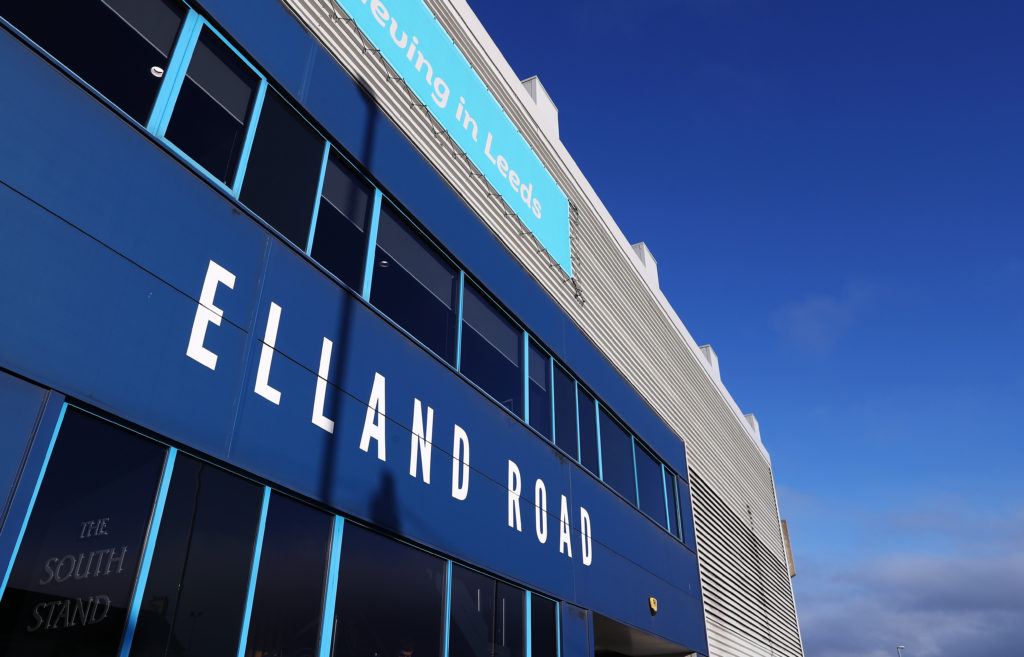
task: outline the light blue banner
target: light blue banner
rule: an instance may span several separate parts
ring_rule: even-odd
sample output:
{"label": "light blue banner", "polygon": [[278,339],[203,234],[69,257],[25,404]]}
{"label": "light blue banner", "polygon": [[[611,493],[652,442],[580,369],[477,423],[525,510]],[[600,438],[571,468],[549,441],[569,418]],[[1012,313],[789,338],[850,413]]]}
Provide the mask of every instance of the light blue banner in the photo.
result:
{"label": "light blue banner", "polygon": [[432,13],[420,0],[336,0],[433,115],[521,220],[565,271],[571,276],[571,265],[567,198]]}

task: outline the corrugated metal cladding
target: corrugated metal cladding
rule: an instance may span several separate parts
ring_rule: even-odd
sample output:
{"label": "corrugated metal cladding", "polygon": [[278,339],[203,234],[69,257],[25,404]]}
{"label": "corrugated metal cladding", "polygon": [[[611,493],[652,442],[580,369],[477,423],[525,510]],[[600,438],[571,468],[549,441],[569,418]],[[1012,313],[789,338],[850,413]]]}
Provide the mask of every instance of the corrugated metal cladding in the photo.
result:
{"label": "corrugated metal cladding", "polygon": [[504,61],[495,58],[496,48],[478,30],[466,4],[458,0],[427,0],[428,5],[565,192],[576,211],[570,216],[574,281],[568,281],[428,113],[332,0],[282,0],[368,92],[506,247],[670,427],[685,440],[689,463],[711,655],[803,655],[781,532],[772,469],[754,435],[704,361],[695,342],[662,305],[659,294],[649,288],[628,253],[630,246],[560,143],[550,140],[530,115]]}

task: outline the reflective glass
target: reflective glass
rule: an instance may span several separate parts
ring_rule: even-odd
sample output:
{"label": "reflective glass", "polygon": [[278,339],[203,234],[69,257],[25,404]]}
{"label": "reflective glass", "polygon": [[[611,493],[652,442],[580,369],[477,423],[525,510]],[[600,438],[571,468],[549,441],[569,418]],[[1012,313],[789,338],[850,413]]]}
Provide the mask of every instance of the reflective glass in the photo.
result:
{"label": "reflective glass", "polygon": [[345,523],[342,542],[333,652],[334,657],[399,657],[404,654],[419,657],[439,657],[442,652],[445,606],[445,588],[446,562],[425,552],[377,534],[351,523]]}
{"label": "reflective glass", "polygon": [[459,278],[457,270],[420,235],[402,219],[390,205],[385,204],[381,209],[370,302],[447,362],[454,364],[457,321],[457,301]]}
{"label": "reflective glass", "polygon": [[521,657],[525,654],[524,591],[467,568],[453,564],[449,644],[449,657]]}
{"label": "reflective glass", "polygon": [[253,553],[264,488],[196,459],[179,454],[176,461],[130,655],[153,657],[171,655],[194,657],[218,657],[237,654]]}
{"label": "reflective glass", "polygon": [[464,290],[463,303],[463,323],[460,371],[513,413],[521,417],[523,413],[523,384],[521,367],[523,332],[500,310],[492,304],[473,286],[467,285]]}
{"label": "reflective glass", "polygon": [[301,657],[316,655],[322,616],[323,598],[333,521],[330,515],[274,492],[270,501],[255,590],[245,654],[249,657]]}
{"label": "reflective glass", "polygon": [[637,483],[639,494],[639,508],[663,526],[667,527],[665,499],[665,491],[661,463],[650,453],[639,444],[635,442],[635,454]]}
{"label": "reflective glass", "polygon": [[311,253],[312,257],[355,291],[361,291],[366,253],[366,233],[372,211],[373,189],[344,163],[338,155],[332,152],[327,164]]}
{"label": "reflective glass", "polygon": [[7,657],[35,657],[39,655],[73,655],[87,657],[115,654],[124,630],[131,593],[135,585],[141,554],[167,449],[84,412],[67,410],[0,606],[0,655]]}
{"label": "reflective glass", "polygon": [[602,407],[599,412],[600,422],[603,477],[604,481],[633,504],[636,505],[636,489],[632,443],[632,439],[629,433]]}
{"label": "reflective glass", "polygon": [[677,479],[680,525],[678,534],[685,544],[696,551],[696,544],[692,511],[692,505],[689,486],[682,478],[678,477]]}
{"label": "reflective glass", "polygon": [[554,396],[554,443],[572,457],[578,460],[579,456],[577,428],[577,406],[575,381],[556,363],[554,370],[553,388]]}
{"label": "reflective glass", "polygon": [[578,416],[580,443],[580,462],[595,475],[599,475],[599,460],[597,434],[595,399],[580,385],[577,392],[578,406]]}
{"label": "reflective glass", "polygon": [[276,91],[268,90],[260,112],[239,198],[247,206],[301,249],[306,249],[323,158],[324,140]]}
{"label": "reflective glass", "polygon": [[531,341],[529,351],[529,422],[532,427],[546,437],[551,439],[552,404],[550,382],[550,357]]}
{"label": "reflective glass", "polygon": [[179,3],[169,0],[85,0],[78,2],[47,3],[4,0],[0,5],[0,14],[130,116],[144,125],[147,121],[162,80],[151,72],[152,66],[166,71],[174,42],[184,18],[185,11]]}
{"label": "reflective glass", "polygon": [[531,628],[531,657],[558,657],[558,628],[557,619],[558,607],[555,601],[533,593],[531,597],[531,612],[530,616]]}
{"label": "reflective glass", "polygon": [[215,177],[228,186],[232,184],[244,142],[253,102],[260,80],[257,74],[240,60],[208,27],[204,27],[201,33],[173,110],[166,132],[167,139]]}
{"label": "reflective glass", "polygon": [[494,635],[494,657],[525,657],[525,617],[524,612],[525,594],[523,590],[500,581],[497,586],[497,593],[495,606]]}

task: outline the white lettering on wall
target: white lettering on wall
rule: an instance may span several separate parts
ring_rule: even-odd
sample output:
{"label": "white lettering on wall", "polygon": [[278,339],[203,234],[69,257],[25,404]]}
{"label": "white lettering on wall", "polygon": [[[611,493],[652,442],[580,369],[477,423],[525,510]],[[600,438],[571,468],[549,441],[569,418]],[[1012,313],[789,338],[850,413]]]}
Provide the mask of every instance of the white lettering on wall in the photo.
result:
{"label": "white lettering on wall", "polygon": [[591,527],[589,512],[584,508],[580,506],[581,553],[583,566],[590,566],[593,558],[592,546]]}
{"label": "white lettering on wall", "polygon": [[518,467],[512,460],[508,460],[508,526],[512,527],[521,532],[521,528],[520,507],[519,503],[521,492],[521,475]]}
{"label": "white lettering on wall", "polygon": [[566,496],[561,495],[560,526],[559,553],[566,553],[568,557],[572,558],[571,537],[571,530],[569,522],[568,504]]}
{"label": "white lettering on wall", "polygon": [[335,422],[324,415],[324,410],[330,363],[333,346],[332,341],[324,336],[323,340],[314,400],[314,407],[311,422],[331,434],[334,434]]}
{"label": "white lettering on wall", "polygon": [[362,451],[368,452],[370,439],[377,440],[377,456],[379,460],[386,461],[385,438],[386,434],[385,377],[375,372],[374,380],[371,392],[359,446]]}
{"label": "white lettering on wall", "polygon": [[535,527],[538,540],[541,544],[546,543],[547,537],[547,496],[545,484],[541,479],[537,479],[535,485],[535,493],[534,497],[535,507]]}
{"label": "white lettering on wall", "polygon": [[469,485],[469,443],[467,433],[459,426],[454,424],[453,462],[452,469],[452,497],[458,500],[467,500]]}
{"label": "white lettering on wall", "polygon": [[258,364],[256,381],[254,391],[261,396],[276,405],[280,405],[281,393],[269,385],[269,379],[270,371],[282,309],[278,304],[272,302],[269,309],[268,318],[261,351],[260,359]]}
{"label": "white lettering on wall", "polygon": [[207,273],[202,288],[186,352],[187,356],[215,371],[218,356],[204,347],[204,342],[207,328],[210,323],[220,327],[224,311],[213,304],[217,285],[222,284],[233,290],[236,278],[234,274],[210,260]]}
{"label": "white lettering on wall", "polygon": [[417,474],[417,463],[422,465],[424,483],[430,484],[430,471],[432,440],[433,417],[434,409],[427,405],[426,431],[424,427],[422,405],[419,399],[414,398],[413,425],[411,439],[409,475],[415,478]]}

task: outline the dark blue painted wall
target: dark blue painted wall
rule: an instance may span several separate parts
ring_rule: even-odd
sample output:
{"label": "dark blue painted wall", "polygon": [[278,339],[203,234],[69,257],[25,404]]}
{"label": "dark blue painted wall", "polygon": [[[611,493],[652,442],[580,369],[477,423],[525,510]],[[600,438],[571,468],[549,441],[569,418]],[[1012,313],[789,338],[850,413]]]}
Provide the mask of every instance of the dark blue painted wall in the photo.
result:
{"label": "dark blue painted wall", "polygon": [[46,390],[0,371],[0,423],[0,529],[3,528],[15,487],[22,469],[46,396]]}
{"label": "dark blue painted wall", "polygon": [[[396,329],[201,178],[175,160],[149,136],[105,107],[5,31],[0,30],[0,72],[8,92],[0,113],[6,136],[0,171],[0,302],[7,319],[0,323],[0,366],[129,420],[180,443],[490,571],[706,653],[696,556]],[[364,104],[367,125],[351,127],[373,173],[500,298],[554,349],[673,466],[685,473],[681,445],[652,414],[385,119],[369,106],[350,80],[294,27],[285,27],[281,58],[264,65],[285,84],[305,84],[311,100],[323,84],[334,91],[325,125],[342,122],[345,108],[331,103]],[[236,276],[233,288],[219,287],[215,299],[225,319],[208,330],[204,346],[219,356],[213,371],[185,355],[209,261],[213,260]],[[387,428],[385,461],[359,448],[372,384],[377,373],[386,378]],[[431,482],[409,475],[414,398],[434,410]],[[269,382],[283,394],[278,406],[253,392],[270,303],[283,307]],[[337,422],[333,436],[311,423],[322,338],[334,341],[326,415]],[[451,496],[453,426],[464,428],[470,440],[470,489],[465,501]],[[260,2],[245,24],[228,21],[239,5],[231,2],[216,17],[228,31],[259,32],[276,4]],[[521,530],[509,527],[508,461],[518,464],[522,479]],[[548,497],[547,542],[538,541],[532,504],[536,480],[543,480]],[[564,494],[572,527],[571,557],[559,552],[559,507]],[[583,564],[580,506],[588,511],[593,533],[593,563]],[[651,617],[647,597],[658,597],[663,612]],[[249,53],[274,60],[277,49]]]}

